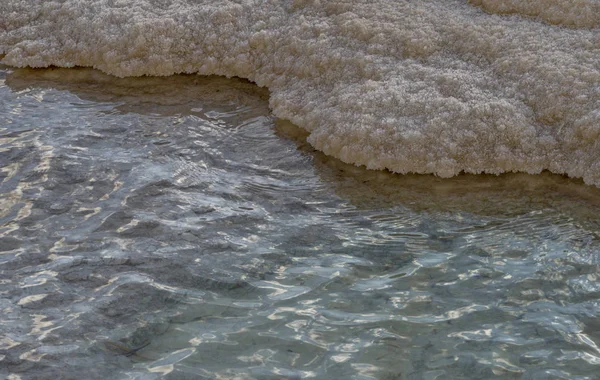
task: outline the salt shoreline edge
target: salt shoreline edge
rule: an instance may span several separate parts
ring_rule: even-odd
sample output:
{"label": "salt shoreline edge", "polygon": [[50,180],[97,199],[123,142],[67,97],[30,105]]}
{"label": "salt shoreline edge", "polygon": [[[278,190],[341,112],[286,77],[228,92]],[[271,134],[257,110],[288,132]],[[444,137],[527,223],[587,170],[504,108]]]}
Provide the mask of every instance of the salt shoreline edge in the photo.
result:
{"label": "salt shoreline edge", "polygon": [[[400,173],[419,173],[450,177],[460,173],[551,172],[583,179],[586,183],[600,187],[600,34],[596,18],[581,10],[582,23],[573,22],[586,2],[569,15],[570,28],[543,22],[555,4],[558,13],[566,0],[546,0],[537,2],[546,10],[541,19],[491,14],[467,2],[448,0],[434,3],[385,1],[204,1],[200,4],[179,0],[163,5],[156,1],[78,1],[23,4],[16,0],[9,0],[0,5],[0,36],[0,53],[5,54],[2,63],[18,67],[92,67],[118,77],[186,73],[243,77],[271,91],[270,105],[274,114],[309,131],[308,141],[317,149],[348,163]],[[512,2],[501,0],[486,2],[486,11],[505,5]]]}

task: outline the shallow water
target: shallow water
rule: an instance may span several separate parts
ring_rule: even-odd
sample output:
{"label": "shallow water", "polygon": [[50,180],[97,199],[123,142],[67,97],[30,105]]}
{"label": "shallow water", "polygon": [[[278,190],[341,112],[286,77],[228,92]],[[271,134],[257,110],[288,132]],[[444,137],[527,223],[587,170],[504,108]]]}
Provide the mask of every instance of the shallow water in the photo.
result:
{"label": "shallow water", "polygon": [[463,378],[597,379],[600,372],[600,304],[599,267],[600,190],[570,179],[546,173],[539,175],[461,176],[446,180],[430,176],[397,175],[346,165],[310,148],[301,129],[270,115],[267,91],[243,80],[193,76],[116,79],[88,69],[11,70],[0,66],[0,303],[0,376],[18,379],[114,378],[118,379],[275,378],[436,379]]}

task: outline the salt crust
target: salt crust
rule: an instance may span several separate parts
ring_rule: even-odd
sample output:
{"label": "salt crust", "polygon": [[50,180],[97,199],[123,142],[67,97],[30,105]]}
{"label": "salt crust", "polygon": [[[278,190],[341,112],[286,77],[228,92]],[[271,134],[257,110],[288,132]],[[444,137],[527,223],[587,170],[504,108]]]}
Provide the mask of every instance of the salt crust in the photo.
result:
{"label": "salt crust", "polygon": [[471,173],[520,171],[537,174],[544,169],[583,178],[586,182],[600,187],[600,33],[597,0],[577,0],[575,9],[571,0],[510,1],[506,0],[409,0],[100,0],[4,0],[0,2],[0,52],[6,54],[2,63],[20,67],[89,66],[117,76],[166,75],[177,73],[213,74],[244,77],[271,90],[270,104],[274,114],[310,131],[309,142],[316,148],[343,161],[401,173],[433,173],[446,178],[462,171]]}
{"label": "salt crust", "polygon": [[516,14],[537,17],[546,22],[551,24],[582,28],[591,28],[600,26],[600,0],[469,0],[472,4],[482,6],[486,11],[501,14]]}

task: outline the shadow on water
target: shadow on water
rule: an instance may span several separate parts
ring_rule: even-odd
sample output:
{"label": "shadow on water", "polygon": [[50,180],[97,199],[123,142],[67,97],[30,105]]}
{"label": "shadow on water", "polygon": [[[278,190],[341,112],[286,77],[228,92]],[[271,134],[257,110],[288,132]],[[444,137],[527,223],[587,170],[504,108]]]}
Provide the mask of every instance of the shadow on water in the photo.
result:
{"label": "shadow on water", "polygon": [[413,208],[417,211],[463,211],[486,215],[509,215],[522,212],[524,206],[533,210],[548,207],[560,207],[560,203],[565,203],[565,211],[580,203],[578,210],[587,215],[587,211],[596,212],[600,206],[600,189],[586,185],[580,179],[573,179],[545,171],[534,176],[524,173],[508,173],[500,175],[483,175],[464,174],[451,178],[440,178],[435,176],[415,174],[401,175],[385,171],[374,171],[348,164],[317,151],[306,141],[308,133],[285,120],[277,120],[276,132],[279,136],[293,140],[297,145],[298,149],[312,156],[317,170],[325,182],[332,183],[340,196],[360,207],[387,207],[401,205]]}
{"label": "shadow on water", "polygon": [[92,69],[82,68],[65,69],[61,68],[35,69],[25,68],[10,69],[5,82],[13,91],[19,92],[33,87],[67,91],[78,96],[83,101],[102,103],[114,103],[114,109],[124,114],[130,112],[144,115],[173,116],[205,115],[203,111],[213,112],[217,109],[222,112],[233,111],[232,107],[240,104],[251,103],[257,113],[268,113],[268,90],[243,79],[192,75],[178,75],[167,77],[141,77],[117,78]]}
{"label": "shadow on water", "polygon": [[[363,208],[402,206],[418,211],[445,212],[468,212],[485,215],[504,215],[508,216],[549,207],[571,212],[591,221],[600,210],[600,189],[586,185],[580,180],[544,171],[540,174],[508,173],[501,175],[480,175],[464,174],[448,179],[416,174],[401,175],[385,171],[374,171],[348,164],[317,151],[306,141],[308,133],[286,121],[277,119],[273,130],[277,136],[294,141],[298,149],[309,157],[316,172],[323,182],[333,187],[338,195],[353,205]],[[203,109],[209,110],[208,118],[222,117],[239,110],[239,105],[244,104],[257,115],[268,115],[268,90],[243,79],[189,75],[165,77],[116,78],[91,69],[12,69],[5,82],[14,91],[22,91],[32,86],[67,91],[88,102],[116,102],[114,109],[124,113],[155,114],[159,116],[177,116],[204,115]]]}

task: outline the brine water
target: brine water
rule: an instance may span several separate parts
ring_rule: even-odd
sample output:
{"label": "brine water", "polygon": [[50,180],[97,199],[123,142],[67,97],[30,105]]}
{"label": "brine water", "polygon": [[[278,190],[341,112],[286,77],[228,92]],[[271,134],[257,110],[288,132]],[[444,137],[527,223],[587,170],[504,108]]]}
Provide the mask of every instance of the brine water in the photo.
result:
{"label": "brine water", "polygon": [[11,69],[1,68],[0,125],[1,196],[0,233],[1,307],[0,374],[10,379],[194,379],[198,378],[255,379],[281,378],[430,379],[467,378],[595,379],[600,369],[600,288],[598,281],[600,242],[600,190],[580,181],[553,174],[462,175],[445,180],[431,175],[402,175],[351,166],[314,150],[306,141],[306,132],[270,114],[267,91],[246,81],[218,77],[182,76],[118,79],[90,69]]}

